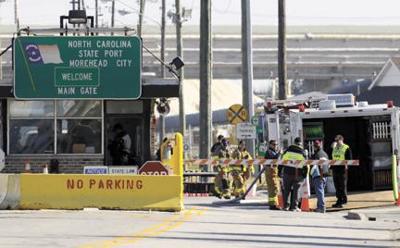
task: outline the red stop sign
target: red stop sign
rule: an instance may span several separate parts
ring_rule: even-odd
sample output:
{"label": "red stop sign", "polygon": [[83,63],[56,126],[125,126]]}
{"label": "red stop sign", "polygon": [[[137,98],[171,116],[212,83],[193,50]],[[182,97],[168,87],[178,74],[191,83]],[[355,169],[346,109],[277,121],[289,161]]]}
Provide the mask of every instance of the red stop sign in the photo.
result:
{"label": "red stop sign", "polygon": [[164,167],[160,161],[146,161],[138,171],[138,174],[143,175],[168,175],[168,170]]}

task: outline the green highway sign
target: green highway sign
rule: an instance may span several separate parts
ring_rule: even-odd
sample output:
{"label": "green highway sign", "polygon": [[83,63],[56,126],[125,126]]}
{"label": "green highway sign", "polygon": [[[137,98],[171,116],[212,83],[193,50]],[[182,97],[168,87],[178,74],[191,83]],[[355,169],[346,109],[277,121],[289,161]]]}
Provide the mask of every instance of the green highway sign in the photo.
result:
{"label": "green highway sign", "polygon": [[14,42],[14,96],[19,99],[138,99],[141,95],[142,44],[140,38],[133,36],[61,36],[57,37],[43,36],[28,36],[26,37],[17,37]]}

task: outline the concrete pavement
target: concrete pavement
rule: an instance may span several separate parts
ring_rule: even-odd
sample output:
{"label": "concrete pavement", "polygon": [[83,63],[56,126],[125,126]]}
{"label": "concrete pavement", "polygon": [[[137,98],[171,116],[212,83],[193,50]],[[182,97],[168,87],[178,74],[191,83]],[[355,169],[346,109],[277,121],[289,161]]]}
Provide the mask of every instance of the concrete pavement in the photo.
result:
{"label": "concrete pavement", "polygon": [[[378,191],[356,192],[348,192],[348,203],[342,206],[344,208],[332,208],[331,206],[336,202],[336,198],[334,194],[328,194],[325,196],[326,206],[328,212],[335,211],[339,211],[348,210],[369,208],[376,207],[393,206],[395,201],[394,200],[393,193],[390,189],[385,191]],[[267,204],[268,194],[267,190],[258,190],[256,196],[252,197],[251,196],[247,197],[245,201],[253,201],[262,203]],[[312,195],[309,200],[309,204],[311,209],[315,209],[317,205],[317,200],[315,195]]]}
{"label": "concrete pavement", "polygon": [[[330,195],[325,198],[328,209],[328,211],[347,210],[368,208],[375,207],[390,206],[394,205],[395,199],[394,201],[393,193],[390,189],[386,191],[380,191],[358,192],[349,192],[348,197],[348,203],[344,205],[344,209],[339,209],[331,208],[332,204],[336,203],[336,198],[334,195]],[[316,198],[312,198],[310,205],[316,207]]]}
{"label": "concrete pavement", "polygon": [[236,206],[215,205],[216,198],[203,197],[205,198],[186,198],[186,210],[180,213],[117,211],[107,211],[90,209],[83,211],[51,211],[47,210],[35,211],[0,211],[0,247],[129,247],[225,247],[229,246],[234,247],[400,247],[399,235],[400,229],[400,208],[396,207],[377,208],[365,210],[357,210],[368,216],[374,216],[376,221],[362,220],[350,220],[346,218],[348,211],[334,212],[325,214],[313,213],[302,213],[278,211],[270,211],[265,204],[248,204]]}

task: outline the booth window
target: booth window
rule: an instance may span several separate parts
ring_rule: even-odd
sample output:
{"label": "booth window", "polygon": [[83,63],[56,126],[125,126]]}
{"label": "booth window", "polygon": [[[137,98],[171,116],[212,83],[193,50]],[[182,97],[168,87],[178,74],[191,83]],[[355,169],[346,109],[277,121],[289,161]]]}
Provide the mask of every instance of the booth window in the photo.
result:
{"label": "booth window", "polygon": [[100,154],[102,151],[102,101],[96,101],[83,100],[75,101],[71,100],[49,101],[23,101],[9,100],[9,139],[10,141],[9,154],[45,154],[49,153],[66,154],[72,153],[89,154]]}
{"label": "booth window", "polygon": [[56,101],[57,115],[57,149],[58,153],[101,153],[102,114],[101,101],[70,101]]}
{"label": "booth window", "polygon": [[10,117],[9,124],[9,145],[10,153],[17,154],[35,154],[54,153],[54,105],[53,101],[10,101],[10,109],[9,113]]}

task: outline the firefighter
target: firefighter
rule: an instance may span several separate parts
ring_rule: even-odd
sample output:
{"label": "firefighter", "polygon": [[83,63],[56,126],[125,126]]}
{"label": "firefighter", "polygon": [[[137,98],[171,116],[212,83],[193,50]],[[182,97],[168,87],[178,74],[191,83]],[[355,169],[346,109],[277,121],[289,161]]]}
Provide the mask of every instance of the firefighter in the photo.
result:
{"label": "firefighter", "polygon": [[[267,166],[265,175],[266,179],[268,194],[268,199],[269,209],[272,210],[280,210],[278,200],[278,196],[280,185],[278,174],[278,165],[276,164],[272,164],[268,165],[265,166]],[[265,158],[268,159],[278,159],[280,155],[277,144],[276,140],[270,140],[269,143],[269,147],[267,151],[266,150]]]}
{"label": "firefighter", "polygon": [[[215,176],[214,183],[214,191],[217,197],[222,198],[229,199],[231,194],[231,181],[230,183],[228,172],[229,174],[229,169],[227,168],[222,164],[219,164],[216,166],[218,174]],[[228,147],[229,144],[226,139],[222,137],[221,139],[218,143],[218,149],[216,149],[212,155],[212,158],[215,160],[228,158],[230,157]]]}
{"label": "firefighter", "polygon": [[[239,197],[245,193],[246,189],[246,181],[250,176],[252,172],[252,165],[248,165],[247,167],[245,163],[243,163],[239,166],[231,166],[232,186],[232,195],[236,197]],[[242,140],[239,143],[238,148],[233,152],[232,157],[233,159],[244,160],[251,160],[252,158],[250,154],[245,147],[245,142],[246,141]]]}
{"label": "firefighter", "polygon": [[230,188],[231,188],[230,183],[228,176],[228,168],[225,167],[221,165],[216,166],[218,174],[215,176],[214,183],[214,187],[215,195],[219,198],[221,198],[230,199],[231,195]]}
{"label": "firefighter", "polygon": [[[287,211],[289,210],[299,212],[302,210],[298,208],[299,203],[298,192],[300,184],[304,178],[304,170],[299,168],[295,168],[287,166],[283,166],[283,192],[284,210]],[[282,159],[285,160],[305,160],[306,155],[301,143],[301,139],[298,137],[294,139],[294,144],[290,145],[284,153],[283,152]],[[289,194],[291,199],[289,203]]]}
{"label": "firefighter", "polygon": [[[337,202],[331,206],[337,208],[342,208],[343,204],[347,204],[347,167],[343,166],[332,166],[333,177],[334,185],[336,190],[336,194]],[[335,136],[335,141],[333,146],[332,155],[332,160],[352,160],[352,153],[350,147],[344,143],[344,137],[339,134]]]}
{"label": "firefighter", "polygon": [[225,158],[227,159],[231,157],[230,152],[230,145],[229,141],[225,138],[224,138],[221,140],[222,148],[219,152],[218,154],[219,158]]}
{"label": "firefighter", "polygon": [[248,151],[247,150],[245,146],[246,146],[246,144],[244,140],[240,140],[238,146],[238,148],[232,153],[232,157],[233,159],[246,160],[252,159],[252,157]]}
{"label": "firefighter", "polygon": [[231,192],[232,196],[236,197],[237,198],[241,197],[245,192],[246,190],[246,182],[243,176],[243,171],[242,166],[238,167],[234,167],[230,168],[230,174],[232,178]]}

